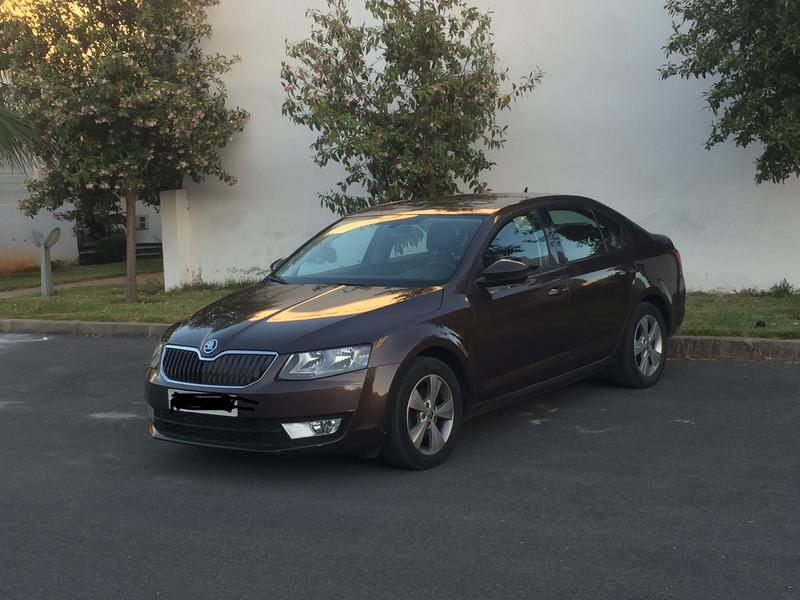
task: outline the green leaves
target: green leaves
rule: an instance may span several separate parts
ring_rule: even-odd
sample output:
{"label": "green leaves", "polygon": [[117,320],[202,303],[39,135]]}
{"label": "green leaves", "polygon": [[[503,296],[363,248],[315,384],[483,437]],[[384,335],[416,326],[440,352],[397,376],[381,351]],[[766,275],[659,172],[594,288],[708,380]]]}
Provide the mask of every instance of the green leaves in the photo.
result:
{"label": "green leaves", "polygon": [[673,32],[664,49],[669,61],[661,70],[661,77],[710,78],[712,82],[705,99],[715,119],[706,146],[710,148],[731,138],[742,148],[757,142],[764,150],[756,161],[756,182],[783,182],[791,176],[800,176],[800,0],[669,0],[665,8],[676,20],[673,26]]}
{"label": "green leaves", "polygon": [[320,196],[322,205],[342,214],[373,204],[394,200],[458,193],[462,185],[477,193],[487,189],[480,175],[493,166],[483,150],[503,147],[507,129],[496,122],[497,111],[510,108],[513,102],[532,91],[541,82],[542,72],[535,71],[505,92],[500,87],[509,79],[506,71],[496,71],[497,59],[492,41],[490,15],[467,5],[466,0],[364,0],[373,25],[354,25],[343,0],[327,0],[328,12],[308,11],[312,26],[309,38],[287,46],[288,60],[283,63],[281,75],[285,93],[282,112],[294,122],[319,133],[312,147],[315,162],[322,167],[330,161],[341,163],[348,175],[332,190]]}
{"label": "green leaves", "polygon": [[22,119],[19,115],[5,107],[0,96],[0,166],[9,166],[23,170],[33,164],[34,158],[29,149],[33,135],[33,130],[30,124]]}
{"label": "green leaves", "polygon": [[186,176],[198,182],[210,174],[232,185],[236,179],[223,168],[220,152],[243,128],[248,116],[246,110],[226,108],[226,91],[221,78],[237,60],[203,52],[198,43],[211,32],[204,10],[217,2],[210,0],[121,0],[99,3],[89,0],[48,0],[31,4],[30,17],[4,16],[0,26],[0,47],[4,48],[3,60],[10,73],[8,101],[32,125],[36,133],[32,149],[43,163],[39,179],[28,184],[32,196],[21,205],[30,214],[71,202],[85,214],[117,211],[120,196],[132,189],[145,202],[157,203],[159,191],[179,187]]}

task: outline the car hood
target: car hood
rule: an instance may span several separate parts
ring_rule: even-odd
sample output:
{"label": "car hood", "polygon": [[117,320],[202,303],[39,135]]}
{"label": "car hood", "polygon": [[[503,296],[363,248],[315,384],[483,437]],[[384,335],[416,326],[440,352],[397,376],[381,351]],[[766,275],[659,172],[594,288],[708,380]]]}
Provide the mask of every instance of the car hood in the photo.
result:
{"label": "car hood", "polygon": [[371,342],[406,322],[437,310],[442,302],[442,287],[410,288],[395,288],[375,286],[311,285],[261,283],[241,290],[210,305],[178,324],[169,337],[169,343],[199,348],[210,338],[217,339],[217,347],[208,356],[227,350],[262,350],[283,353]]}

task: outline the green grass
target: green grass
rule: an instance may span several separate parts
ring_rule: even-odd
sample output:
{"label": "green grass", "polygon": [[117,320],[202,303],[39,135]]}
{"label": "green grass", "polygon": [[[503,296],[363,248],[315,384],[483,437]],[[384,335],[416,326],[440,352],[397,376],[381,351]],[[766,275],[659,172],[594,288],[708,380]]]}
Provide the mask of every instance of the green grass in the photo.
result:
{"label": "green grass", "polygon": [[[172,323],[247,284],[241,283],[230,283],[219,286],[192,286],[166,293],[158,286],[149,285],[140,287],[138,304],[126,304],[124,285],[103,285],[58,290],[56,296],[45,298],[30,296],[0,300],[0,318],[23,318],[34,319]],[[689,335],[737,336],[800,339],[800,295],[781,296],[736,294],[729,295],[694,293],[687,296],[687,315],[679,333]],[[763,321],[763,328],[755,325]]]}
{"label": "green grass", "polygon": [[[123,276],[127,273],[125,262],[91,265],[80,265],[60,267],[55,269],[53,273],[55,285],[66,283]],[[37,269],[28,271],[4,274],[0,274],[0,291],[39,287],[40,281],[40,273]],[[137,259],[137,272],[141,274],[161,272],[163,270],[162,259]]]}
{"label": "green grass", "polygon": [[227,295],[242,284],[235,286],[214,287],[208,286],[189,287],[179,290],[166,292],[159,286],[148,285],[139,287],[139,304],[129,304],[125,303],[125,285],[103,285],[58,290],[56,295],[48,298],[29,296],[0,300],[0,318],[14,318],[62,320],[171,323],[179,320],[223,296]]}
{"label": "green grass", "polygon": [[[692,293],[687,296],[686,316],[679,333],[686,335],[701,335],[735,337],[754,337],[796,339],[800,338],[800,294],[784,295],[749,294],[740,292],[735,294],[718,294]],[[759,321],[764,326],[758,326]]]}

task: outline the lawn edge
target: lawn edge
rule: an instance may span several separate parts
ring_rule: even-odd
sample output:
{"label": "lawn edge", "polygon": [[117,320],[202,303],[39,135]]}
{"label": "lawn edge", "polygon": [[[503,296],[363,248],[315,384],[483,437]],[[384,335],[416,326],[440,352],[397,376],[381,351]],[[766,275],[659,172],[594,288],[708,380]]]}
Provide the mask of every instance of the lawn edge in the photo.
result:
{"label": "lawn edge", "polygon": [[[800,340],[711,336],[676,336],[670,340],[669,354],[671,358],[705,360],[768,361],[800,363]],[[159,338],[169,325],[162,323],[139,323],[84,321],[66,321],[23,319],[0,319],[0,333],[64,334],[75,335],[132,337],[154,339]]]}

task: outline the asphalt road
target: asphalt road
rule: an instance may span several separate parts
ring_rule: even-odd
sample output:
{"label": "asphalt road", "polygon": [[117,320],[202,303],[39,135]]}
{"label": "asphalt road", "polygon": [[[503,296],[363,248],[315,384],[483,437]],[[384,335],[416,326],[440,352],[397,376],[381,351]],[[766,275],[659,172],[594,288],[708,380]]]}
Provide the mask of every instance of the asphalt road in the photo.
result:
{"label": "asphalt road", "polygon": [[473,421],[465,426],[459,447],[444,466],[423,473],[392,470],[373,461],[350,458],[282,458],[185,447],[148,439],[141,377],[153,343],[128,339],[0,335],[0,599],[29,599],[384,598],[603,598],[800,599],[800,366],[698,362],[671,362],[660,385],[647,391],[622,390],[600,383],[578,384]]}

